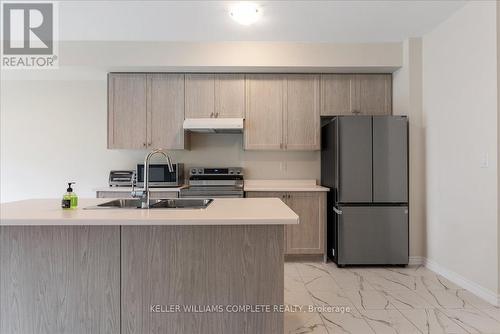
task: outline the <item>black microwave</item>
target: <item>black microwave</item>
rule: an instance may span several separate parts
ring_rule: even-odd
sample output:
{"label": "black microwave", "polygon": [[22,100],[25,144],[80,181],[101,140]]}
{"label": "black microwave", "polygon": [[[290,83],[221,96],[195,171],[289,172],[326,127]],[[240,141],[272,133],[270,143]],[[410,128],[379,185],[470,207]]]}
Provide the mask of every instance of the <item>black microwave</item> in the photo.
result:
{"label": "black microwave", "polygon": [[[184,165],[181,163],[176,163],[172,165],[174,171],[170,172],[167,164],[149,164],[149,187],[178,187],[182,185],[184,181]],[[138,164],[136,172],[137,172],[137,187],[144,187],[144,164]]]}

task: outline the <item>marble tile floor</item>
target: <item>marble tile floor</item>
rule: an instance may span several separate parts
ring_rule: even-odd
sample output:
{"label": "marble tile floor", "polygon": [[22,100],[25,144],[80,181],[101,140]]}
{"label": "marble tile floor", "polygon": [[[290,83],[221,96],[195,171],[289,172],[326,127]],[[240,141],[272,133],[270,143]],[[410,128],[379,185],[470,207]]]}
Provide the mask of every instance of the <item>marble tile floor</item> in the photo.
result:
{"label": "marble tile floor", "polygon": [[490,304],[422,266],[376,268],[370,267],[338,268],[334,263],[308,262],[286,262],[285,267],[285,304],[303,306],[302,312],[285,312],[285,333],[303,334],[308,333],[319,333],[382,334],[389,333],[406,334],[417,333],[428,334],[449,333],[500,334],[500,308]]}

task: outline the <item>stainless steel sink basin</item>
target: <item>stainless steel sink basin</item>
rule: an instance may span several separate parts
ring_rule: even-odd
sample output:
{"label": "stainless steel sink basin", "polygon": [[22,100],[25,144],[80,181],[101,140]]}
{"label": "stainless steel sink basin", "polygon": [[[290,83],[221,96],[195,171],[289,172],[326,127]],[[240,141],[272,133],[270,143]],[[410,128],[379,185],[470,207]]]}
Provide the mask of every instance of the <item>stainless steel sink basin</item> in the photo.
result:
{"label": "stainless steel sink basin", "polygon": [[[158,199],[150,200],[150,205],[149,209],[161,209],[159,208],[168,209],[204,209],[208,207],[213,201],[213,199],[194,199],[182,198],[180,199]],[[85,208],[87,209],[110,208],[110,209],[115,208],[127,209],[136,208],[141,208],[141,199],[116,199],[111,201],[99,204],[93,207]]]}
{"label": "stainless steel sink basin", "polygon": [[102,203],[97,205],[98,208],[141,208],[141,200],[139,199],[117,199],[108,202]]}
{"label": "stainless steel sink basin", "polygon": [[213,199],[189,199],[185,198],[183,199],[166,199],[158,201],[155,203],[150,204],[150,208],[160,208],[181,209],[203,209],[208,207],[213,201]]}

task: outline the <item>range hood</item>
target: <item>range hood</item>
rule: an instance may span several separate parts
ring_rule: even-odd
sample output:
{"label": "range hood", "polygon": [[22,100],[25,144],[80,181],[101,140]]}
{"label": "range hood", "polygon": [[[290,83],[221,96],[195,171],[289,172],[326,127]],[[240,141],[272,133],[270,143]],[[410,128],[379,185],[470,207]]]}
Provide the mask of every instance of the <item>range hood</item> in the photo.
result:
{"label": "range hood", "polygon": [[189,118],[184,120],[183,128],[192,132],[213,133],[242,133],[243,129],[243,118]]}

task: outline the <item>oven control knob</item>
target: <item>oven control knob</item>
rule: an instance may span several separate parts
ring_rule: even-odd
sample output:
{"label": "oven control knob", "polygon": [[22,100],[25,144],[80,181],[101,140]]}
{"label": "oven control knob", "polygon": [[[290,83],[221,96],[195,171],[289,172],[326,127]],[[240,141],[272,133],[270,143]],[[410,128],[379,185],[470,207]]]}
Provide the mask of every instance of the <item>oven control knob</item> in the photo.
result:
{"label": "oven control knob", "polygon": [[191,174],[196,174],[197,172],[197,170],[196,169],[192,169],[191,172]]}
{"label": "oven control knob", "polygon": [[241,175],[241,171],[237,171],[238,176],[240,173]]}
{"label": "oven control knob", "polygon": [[234,174],[234,171],[229,171],[229,174],[232,174],[230,175]]}
{"label": "oven control knob", "polygon": [[203,173],[203,170],[202,169],[198,169],[198,173],[201,174]]}

